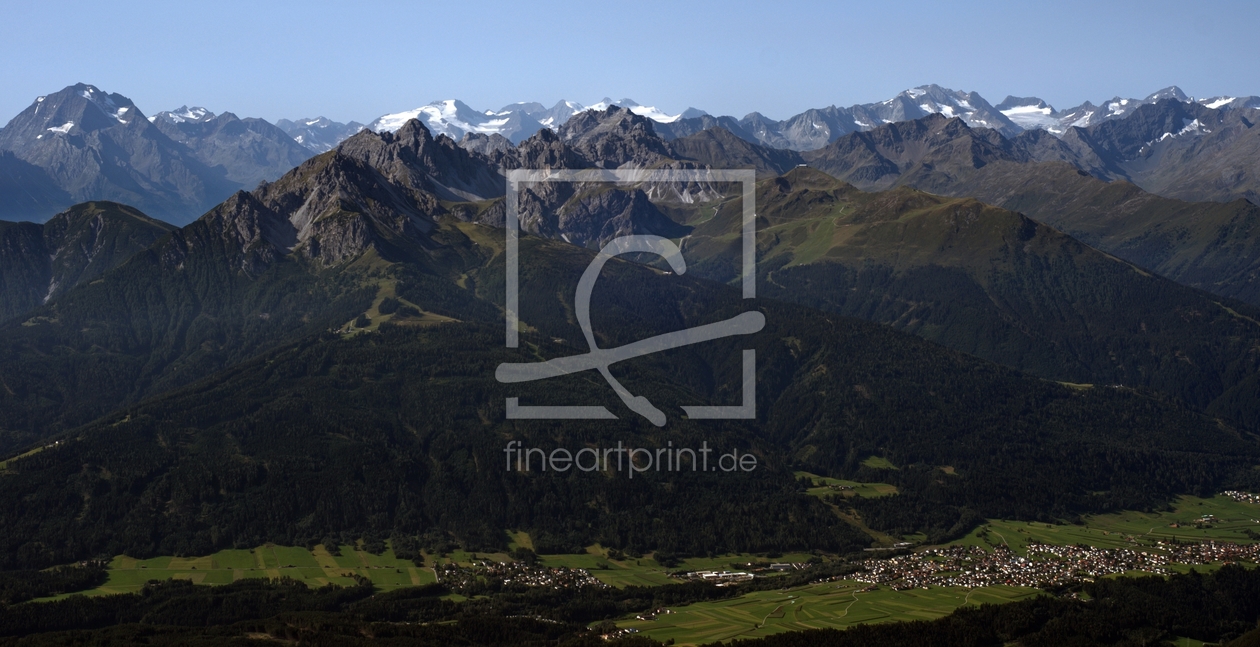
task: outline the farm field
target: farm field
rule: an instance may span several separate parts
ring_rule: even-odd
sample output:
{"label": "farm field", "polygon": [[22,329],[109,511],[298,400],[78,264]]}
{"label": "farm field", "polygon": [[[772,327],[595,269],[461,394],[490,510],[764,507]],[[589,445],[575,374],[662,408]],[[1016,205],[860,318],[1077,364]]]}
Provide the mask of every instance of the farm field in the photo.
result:
{"label": "farm field", "polygon": [[[1002,603],[1038,594],[1035,589],[1003,586],[976,588],[935,587],[895,591],[885,586],[863,591],[868,585],[852,581],[819,583],[788,590],[754,592],[739,598],[677,607],[653,620],[622,619],[617,624],[663,641],[672,639],[680,646],[812,628],[843,627],[864,623],[938,618],[965,604]],[[184,579],[203,584],[225,584],[239,579],[291,577],[315,587],[327,584],[353,585],[352,575],[367,577],[382,591],[435,582],[434,570],[396,557],[391,548],[378,557],[353,546],[341,546],[341,556],[331,556],[321,545],[313,549],[267,545],[252,549],[224,550],[209,556],[190,558],[163,557],[141,560],[119,555],[110,564],[108,581],[87,595],[134,592],[153,579]],[[1083,544],[1104,548],[1147,548],[1166,540],[1191,541],[1216,540],[1253,544],[1260,529],[1260,507],[1219,496],[1208,498],[1181,497],[1168,512],[1126,512],[1088,517],[1079,525],[992,520],[952,545],[975,545],[986,549],[1005,544],[1023,554],[1031,541],[1062,545]],[[614,552],[595,544],[580,554],[539,556],[539,565],[587,569],[595,578],[614,587],[663,585],[678,582],[667,574],[677,570],[737,570],[749,562],[807,562],[813,555],[806,553],[775,555],[735,555],[686,559],[667,569],[650,556],[610,558]],[[888,484],[853,483],[809,475],[821,485],[809,492],[819,497],[836,492],[830,485],[847,485],[846,496],[889,496],[896,490]],[[509,561],[509,554],[454,551],[442,556],[425,555],[425,564],[457,563],[467,565],[480,560]],[[509,549],[533,547],[528,533],[511,532]]]}
{"label": "farm field", "polygon": [[109,564],[108,579],[104,585],[83,593],[89,596],[136,592],[149,580],[185,579],[200,584],[227,584],[240,579],[290,577],[316,587],[331,583],[346,586],[354,585],[353,575],[367,576],[381,591],[436,582],[433,569],[417,567],[409,560],[398,559],[389,548],[381,555],[373,555],[352,546],[341,546],[341,556],[332,556],[320,545],[312,551],[304,548],[265,545],[257,548],[225,550],[209,556],[189,558],[161,557],[141,560],[120,555]]}
{"label": "farm field", "polygon": [[[1065,545],[1084,544],[1100,548],[1153,547],[1160,541],[1198,542],[1212,540],[1244,544],[1255,543],[1260,532],[1260,506],[1235,501],[1228,497],[1220,495],[1210,498],[1182,497],[1174,503],[1172,511],[1147,513],[1131,511],[1088,517],[1079,525],[993,520],[952,544],[986,547],[1006,544],[1019,553],[1024,553],[1029,542],[1033,540],[1048,544]],[[1209,523],[1197,523],[1207,514],[1216,520]]]}
{"label": "farm field", "polygon": [[842,628],[856,624],[910,620],[928,620],[941,617],[966,604],[1004,603],[1039,594],[1038,590],[1018,587],[989,587],[973,589],[935,587],[897,591],[884,587],[864,592],[867,585],[852,580],[811,585],[783,591],[762,591],[730,600],[699,603],[671,609],[673,613],[657,615],[655,620],[624,620],[617,623],[619,627],[636,629],[643,634],[660,641],[673,639],[677,645],[693,645],[737,638],[754,638],[782,632],[819,628]]}
{"label": "farm field", "polygon": [[[397,558],[389,548],[379,557],[353,546],[341,546],[339,556],[333,556],[320,545],[309,551],[305,548],[265,545],[257,548],[225,550],[209,556],[184,558],[160,557],[143,560],[125,556],[114,557],[109,566],[107,583],[84,593],[91,596],[135,592],[150,580],[185,579],[200,584],[226,584],[240,579],[290,577],[316,587],[331,583],[346,586],[354,585],[353,574],[367,577],[382,591],[436,582],[436,576],[431,566],[417,567],[410,561]],[[737,564],[752,562],[804,562],[813,556],[805,553],[792,553],[772,558],[752,555],[733,555],[682,560],[678,565],[668,569],[656,563],[650,554],[639,558],[609,559],[607,550],[593,545],[583,554],[549,555],[539,556],[539,564],[550,567],[584,568],[603,583],[616,587],[665,585],[680,581],[666,575],[669,570],[734,570]],[[425,555],[425,563],[471,565],[474,561],[487,560],[504,562],[512,560],[506,553],[475,553],[458,550],[441,557]],[[513,547],[531,545],[526,533],[513,533]]]}

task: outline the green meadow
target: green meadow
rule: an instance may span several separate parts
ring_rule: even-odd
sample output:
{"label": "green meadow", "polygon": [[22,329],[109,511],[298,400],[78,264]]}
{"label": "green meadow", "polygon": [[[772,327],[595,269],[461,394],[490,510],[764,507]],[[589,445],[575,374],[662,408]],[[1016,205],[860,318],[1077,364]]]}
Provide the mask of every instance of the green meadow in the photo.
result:
{"label": "green meadow", "polygon": [[[819,476],[808,472],[795,472],[797,478],[804,477],[811,479],[815,485],[806,490],[809,495],[823,498],[830,495],[838,494],[848,498],[854,497],[873,498],[893,495],[899,493],[896,486],[884,483],[865,483]],[[879,460],[888,463],[883,459],[872,459],[867,461]],[[843,487],[849,489],[834,489]]]}
{"label": "green meadow", "polygon": [[723,640],[759,637],[782,632],[819,628],[842,628],[857,624],[909,620],[928,620],[941,617],[966,604],[1000,603],[1023,599],[1040,593],[1035,589],[1012,587],[991,587],[972,589],[934,587],[901,591],[880,587],[870,591],[863,591],[867,584],[851,581],[818,584],[781,591],[760,591],[736,599],[700,603],[669,609],[674,613],[658,614],[655,620],[626,619],[617,623],[622,628],[632,628],[659,641],[674,640],[676,645],[692,645]]}
{"label": "green meadow", "polygon": [[[1227,497],[1219,495],[1211,498],[1181,497],[1172,506],[1173,510],[1160,512],[1124,512],[1086,517],[1081,524],[1051,524],[1034,522],[991,520],[954,544],[986,547],[1005,544],[1023,554],[1030,541],[1060,545],[1082,544],[1102,548],[1154,547],[1160,541],[1174,540],[1185,542],[1213,540],[1244,544],[1256,542],[1252,534],[1260,534],[1260,506],[1237,502]],[[1216,518],[1211,523],[1199,523],[1206,514]]]}
{"label": "green meadow", "polygon": [[368,577],[381,591],[436,582],[436,576],[431,568],[416,567],[411,561],[396,558],[390,548],[381,555],[372,555],[353,546],[341,546],[341,556],[333,556],[320,545],[312,551],[299,547],[285,547],[268,544],[254,549],[234,549],[221,551],[209,556],[188,558],[160,557],[142,560],[124,556],[115,557],[109,566],[108,579],[101,587],[85,592],[86,596],[136,592],[147,582],[153,580],[184,579],[206,585],[225,584],[248,578],[272,578],[289,577],[316,587],[332,583],[345,586],[355,585],[354,575]]}
{"label": "green meadow", "polygon": [[[144,560],[118,555],[109,564],[107,582],[100,587],[87,591],[85,595],[103,595],[138,591],[146,582],[153,580],[184,579],[207,585],[225,584],[245,578],[293,578],[314,587],[330,584],[353,586],[355,575],[366,577],[384,591],[436,582],[436,574],[431,566],[417,567],[411,561],[397,558],[390,547],[382,555],[374,555],[354,546],[341,546],[339,556],[333,556],[320,545],[312,550],[268,544],[252,549],[231,549],[200,557],[158,557]],[[613,587],[666,585],[680,581],[667,575],[672,570],[733,570],[751,562],[806,562],[812,554],[798,553],[771,556],[750,554],[687,559],[670,568],[658,564],[651,555],[611,559],[607,550],[595,544],[581,554],[539,556],[539,562],[544,566],[586,569],[599,580]],[[505,562],[512,559],[507,553],[480,553],[458,550],[441,556],[425,555],[425,564],[452,564],[468,565],[481,560]],[[511,548],[533,546],[526,533],[512,533]]]}
{"label": "green meadow", "polygon": [[[897,591],[882,586],[865,592],[866,584],[843,580],[785,590],[756,592],[734,599],[677,607],[653,620],[623,619],[617,625],[635,629],[655,639],[687,645],[813,628],[842,627],[865,623],[939,618],[966,604],[1011,602],[1039,593],[1034,589],[1001,586],[972,589],[935,587]],[[268,545],[251,549],[225,550],[206,557],[137,559],[119,555],[110,564],[108,581],[87,595],[134,592],[149,580],[185,579],[202,584],[224,584],[245,578],[291,577],[313,586],[354,584],[353,575],[369,578],[381,591],[436,582],[434,569],[396,558],[391,548],[375,556],[355,546],[341,546],[339,556],[331,556],[321,545],[311,549]],[[974,545],[987,549],[1004,544],[1023,554],[1032,540],[1052,544],[1084,544],[1104,548],[1147,548],[1162,540],[1255,542],[1250,533],[1260,533],[1260,506],[1236,502],[1222,495],[1210,498],[1181,497],[1165,512],[1126,512],[1088,517],[1080,524],[1053,524],[992,519],[952,545]],[[814,556],[808,553],[740,555],[685,559],[667,569],[650,556],[625,556],[595,544],[580,554],[538,556],[541,565],[585,569],[611,587],[656,586],[679,582],[668,574],[673,571],[736,570],[759,562],[805,562]],[[897,494],[894,486],[881,483],[860,483],[800,473],[816,483],[808,492],[814,496],[889,496]],[[425,555],[425,564],[470,564],[480,560],[509,561],[509,554],[455,551],[442,555]],[[509,550],[534,546],[527,532],[511,532]],[[830,486],[849,486],[837,491]]]}

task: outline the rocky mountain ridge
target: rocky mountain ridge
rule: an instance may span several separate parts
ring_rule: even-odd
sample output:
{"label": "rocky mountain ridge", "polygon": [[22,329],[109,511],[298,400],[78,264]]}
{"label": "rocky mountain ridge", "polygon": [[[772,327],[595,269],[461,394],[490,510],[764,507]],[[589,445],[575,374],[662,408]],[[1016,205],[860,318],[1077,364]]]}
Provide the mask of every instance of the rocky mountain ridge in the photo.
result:
{"label": "rocky mountain ridge", "polygon": [[217,115],[203,108],[182,108],[146,117],[129,98],[85,84],[78,84],[38,98],[0,131],[0,204],[0,218],[40,222],[77,202],[104,200],[128,204],[171,223],[188,223],[236,191],[280,176],[312,154],[281,130],[261,119],[241,119],[230,113]]}
{"label": "rocky mountain ridge", "polygon": [[91,202],[78,205],[56,215],[43,224],[24,222],[0,222],[0,321],[11,319],[47,302],[79,284],[92,280],[127,260],[173,230],[170,225],[150,218],[131,207],[110,202]]}

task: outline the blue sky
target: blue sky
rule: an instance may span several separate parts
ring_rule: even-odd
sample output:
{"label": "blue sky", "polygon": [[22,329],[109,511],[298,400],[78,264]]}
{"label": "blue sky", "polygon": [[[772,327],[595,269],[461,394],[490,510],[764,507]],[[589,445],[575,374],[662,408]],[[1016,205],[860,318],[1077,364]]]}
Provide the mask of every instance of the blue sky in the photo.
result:
{"label": "blue sky", "polygon": [[440,99],[459,98],[478,109],[496,109],[510,102],[573,100],[585,103],[627,97],[672,113],[693,105],[715,114],[742,115],[755,110],[782,119],[808,108],[883,100],[904,89],[926,83],[977,91],[996,104],[1008,94],[1040,96],[1059,108],[1121,96],[1142,96],[1173,83],[1195,96],[1260,94],[1259,2],[949,2],[905,0],[896,3],[776,2],[485,2],[202,2],[10,2],[0,25],[0,124],[42,95],[79,81],[130,97],[148,114],[186,104],[270,119],[324,115],[334,119],[366,121]]}

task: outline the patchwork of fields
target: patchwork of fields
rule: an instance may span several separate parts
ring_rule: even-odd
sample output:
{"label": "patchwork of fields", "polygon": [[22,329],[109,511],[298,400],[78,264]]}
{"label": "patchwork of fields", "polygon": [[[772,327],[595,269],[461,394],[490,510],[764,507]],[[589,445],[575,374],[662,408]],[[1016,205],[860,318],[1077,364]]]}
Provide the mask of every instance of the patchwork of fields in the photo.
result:
{"label": "patchwork of fields", "polygon": [[[662,641],[673,639],[679,646],[813,628],[842,627],[865,623],[939,618],[967,604],[1010,602],[1040,593],[1036,589],[1008,586],[974,588],[932,587],[898,591],[848,580],[822,583],[786,590],[756,592],[734,599],[677,607],[650,620],[624,619],[616,623]],[[94,596],[137,591],[149,580],[186,579],[202,584],[225,584],[239,579],[291,577],[313,586],[354,584],[354,575],[369,578],[381,591],[436,582],[435,570],[396,558],[391,548],[376,556],[354,546],[342,546],[337,557],[323,549],[266,545],[252,549],[224,550],[209,556],[191,558],[161,557],[141,560],[120,555],[111,562],[107,584],[86,593]],[[954,544],[984,548],[1005,545],[1024,555],[1030,542],[1060,545],[1086,545],[1102,548],[1158,549],[1158,542],[1215,540],[1246,544],[1260,539],[1260,506],[1221,496],[1204,499],[1182,496],[1168,512],[1126,512],[1088,517],[1080,525],[991,520]],[[740,555],[688,559],[668,569],[649,556],[612,558],[609,551],[597,545],[580,554],[539,556],[540,566],[585,569],[601,581],[614,587],[663,585],[679,581],[667,573],[679,570],[738,570],[751,562],[807,562],[812,554]],[[811,495],[888,496],[897,493],[893,485],[849,482],[815,477],[819,487],[809,489]],[[425,555],[425,564],[459,563],[466,566],[480,560],[509,561],[508,554],[455,552],[442,556]],[[532,548],[528,533],[512,532],[509,548]]]}
{"label": "patchwork of fields", "polygon": [[679,645],[699,644],[735,638],[751,638],[789,631],[819,628],[842,628],[856,624],[908,620],[928,620],[941,617],[966,604],[999,603],[1008,602],[1039,594],[1039,590],[1015,587],[990,587],[977,589],[939,588],[894,591],[885,587],[865,591],[867,584],[850,581],[824,583],[782,591],[757,592],[736,599],[701,603],[670,609],[674,613],[658,614],[655,620],[625,620],[617,623],[619,627],[636,629],[641,633],[661,641],[672,639]]}
{"label": "patchwork of fields", "polygon": [[[1197,542],[1211,540],[1247,544],[1254,543],[1260,534],[1260,506],[1235,501],[1228,497],[1219,495],[1209,499],[1182,497],[1174,503],[1172,511],[1146,513],[1129,511],[1086,518],[1081,525],[1033,522],[991,520],[954,544],[985,547],[1004,544],[1023,555],[1030,540],[1055,545],[1074,545],[1081,544],[1102,548],[1132,548],[1155,547],[1159,541]],[[1213,519],[1207,523],[1201,520],[1208,516]]]}
{"label": "patchwork of fields", "polygon": [[149,580],[186,579],[199,584],[226,584],[240,579],[290,577],[314,586],[329,584],[354,586],[353,575],[367,577],[382,591],[436,582],[433,569],[416,567],[411,561],[396,558],[391,549],[380,555],[374,555],[350,546],[341,546],[341,555],[333,556],[320,545],[312,551],[304,548],[267,545],[253,549],[225,550],[209,556],[192,558],[162,557],[140,560],[124,556],[116,557],[109,566],[109,579],[102,587],[86,592],[87,596],[138,591]]}

